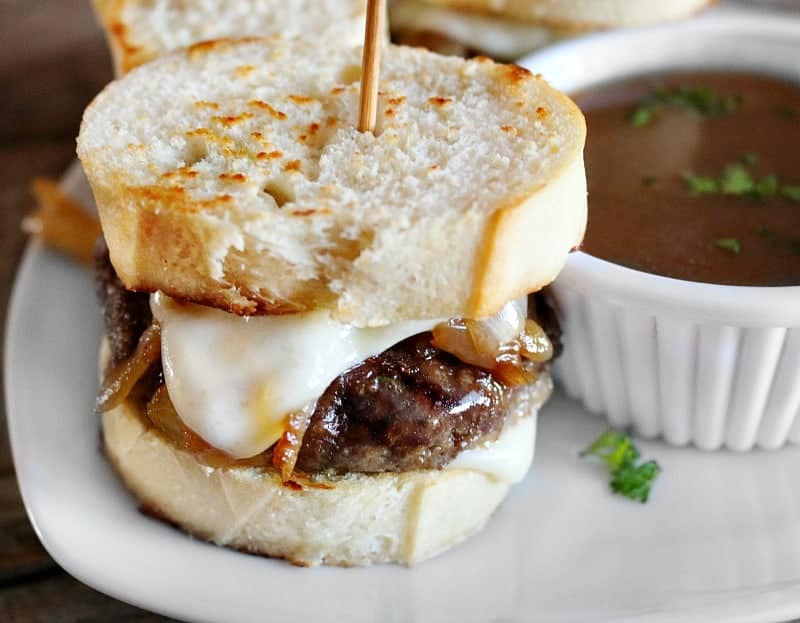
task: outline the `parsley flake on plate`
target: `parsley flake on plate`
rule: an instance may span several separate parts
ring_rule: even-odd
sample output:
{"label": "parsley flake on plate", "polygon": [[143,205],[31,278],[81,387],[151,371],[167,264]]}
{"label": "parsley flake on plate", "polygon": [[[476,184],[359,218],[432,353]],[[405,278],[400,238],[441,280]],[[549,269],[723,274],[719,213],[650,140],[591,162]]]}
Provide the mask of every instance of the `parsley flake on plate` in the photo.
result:
{"label": "parsley flake on plate", "polygon": [[654,461],[649,461],[638,465],[627,465],[612,473],[610,485],[613,492],[635,501],[646,503],[653,483],[661,471],[660,466]]}
{"label": "parsley flake on plate", "polygon": [[613,493],[620,495],[641,503],[647,502],[653,483],[661,472],[660,466],[654,461],[639,463],[640,453],[629,435],[610,430],[603,434],[589,446],[580,453],[581,457],[595,457],[605,462],[609,469],[610,475],[609,486]]}

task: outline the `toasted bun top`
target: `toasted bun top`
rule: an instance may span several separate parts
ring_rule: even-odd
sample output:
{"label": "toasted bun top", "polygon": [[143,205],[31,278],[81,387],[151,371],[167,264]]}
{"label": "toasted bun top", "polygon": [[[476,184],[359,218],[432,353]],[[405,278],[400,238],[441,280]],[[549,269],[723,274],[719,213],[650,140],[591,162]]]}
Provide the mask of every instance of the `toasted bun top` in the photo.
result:
{"label": "toasted bun top", "polygon": [[546,24],[560,28],[579,29],[612,28],[647,24],[686,17],[702,9],[715,0],[421,0],[428,3],[454,8],[493,14],[515,19]]}
{"label": "toasted bun top", "polygon": [[582,155],[585,120],[573,102],[524,69],[483,60],[466,61],[393,45],[385,48],[380,87],[380,120],[376,135],[356,131],[361,49],[278,37],[266,40],[220,41],[198,45],[145,65],[109,86],[86,111],[77,150],[93,189],[114,266],[128,289],[153,290],[241,314],[284,313],[327,307],[338,320],[364,326],[415,318],[480,317],[492,314],[510,300],[548,284],[562,267],[569,250],[581,242],[586,222],[586,194]]}
{"label": "toasted bun top", "polygon": [[315,37],[327,37],[348,45],[357,45],[363,38],[366,7],[366,0],[93,0],[96,11],[106,31],[114,58],[117,75],[123,74],[137,66],[173,50],[185,47],[201,41],[226,37],[309,34]]}

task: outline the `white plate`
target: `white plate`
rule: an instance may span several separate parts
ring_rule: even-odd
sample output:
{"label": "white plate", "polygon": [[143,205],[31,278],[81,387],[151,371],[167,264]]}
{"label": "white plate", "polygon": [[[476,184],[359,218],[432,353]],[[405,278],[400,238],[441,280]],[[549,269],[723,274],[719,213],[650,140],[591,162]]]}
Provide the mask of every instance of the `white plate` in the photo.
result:
{"label": "white plate", "polygon": [[[82,269],[32,243],[22,261],[11,306],[5,357],[8,417],[17,472],[28,513],[45,547],[68,572],[96,589],[139,606],[181,619],[218,622],[403,621],[505,622],[540,621],[746,622],[786,620],[800,613],[800,451],[707,454],[642,442],[644,456],[657,458],[665,469],[649,503],[643,506],[610,495],[602,469],[580,460],[576,452],[603,430],[603,424],[558,394],[541,414],[537,459],[532,473],[512,493],[483,533],[439,558],[411,570],[393,566],[358,569],[303,569],[206,545],[141,514],[99,451],[98,419],[91,413],[96,389],[96,356],[100,326],[91,277]],[[66,187],[79,196],[87,193],[81,174],[73,169]]]}

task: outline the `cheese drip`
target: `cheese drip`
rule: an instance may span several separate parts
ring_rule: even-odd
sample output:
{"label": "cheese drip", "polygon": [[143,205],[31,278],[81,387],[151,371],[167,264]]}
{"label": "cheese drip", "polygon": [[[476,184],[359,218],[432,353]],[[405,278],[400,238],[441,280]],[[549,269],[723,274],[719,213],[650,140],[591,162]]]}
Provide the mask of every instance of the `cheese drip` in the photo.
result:
{"label": "cheese drip", "polygon": [[523,480],[533,462],[536,436],[537,417],[535,414],[524,417],[512,425],[505,428],[497,440],[493,442],[488,442],[474,448],[463,451],[452,461],[445,468],[470,470],[485,473],[500,481],[514,484]]}
{"label": "cheese drip", "polygon": [[211,445],[238,459],[255,456],[272,446],[283,433],[287,416],[319,398],[331,382],[347,369],[409,337],[432,329],[440,320],[409,321],[376,328],[358,328],[333,321],[326,310],[278,316],[241,317],[212,308],[176,302],[161,292],[151,296],[151,308],[162,332],[162,363],[168,393],[183,423]]}

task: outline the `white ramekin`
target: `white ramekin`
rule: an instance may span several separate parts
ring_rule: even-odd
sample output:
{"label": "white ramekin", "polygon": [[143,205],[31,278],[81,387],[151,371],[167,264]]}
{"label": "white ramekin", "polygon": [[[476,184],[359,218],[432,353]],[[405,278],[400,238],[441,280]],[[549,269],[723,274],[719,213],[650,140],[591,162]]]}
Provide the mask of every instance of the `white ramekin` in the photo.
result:
{"label": "white ramekin", "polygon": [[[647,438],[661,437],[673,445],[694,444],[703,449],[775,449],[789,442],[800,443],[800,287],[746,287],[711,285],[662,277],[626,268],[579,252],[572,254],[554,287],[565,336],[565,353],[556,370],[567,393],[583,402],[589,411],[605,415],[613,427],[631,428]],[[764,72],[800,81],[800,16],[754,9],[721,8],[690,21],[656,27],[595,35],[553,47],[524,59],[523,65],[545,77],[560,90],[571,93],[605,82],[654,71],[689,69],[737,69]]]}

